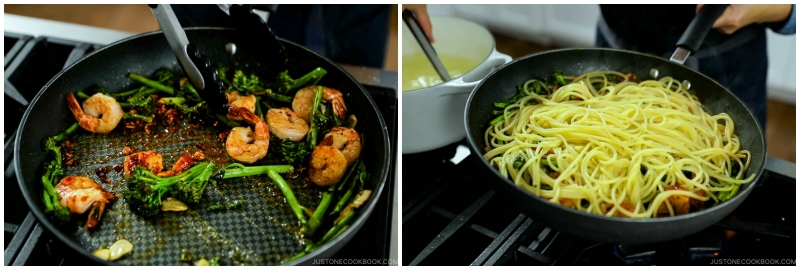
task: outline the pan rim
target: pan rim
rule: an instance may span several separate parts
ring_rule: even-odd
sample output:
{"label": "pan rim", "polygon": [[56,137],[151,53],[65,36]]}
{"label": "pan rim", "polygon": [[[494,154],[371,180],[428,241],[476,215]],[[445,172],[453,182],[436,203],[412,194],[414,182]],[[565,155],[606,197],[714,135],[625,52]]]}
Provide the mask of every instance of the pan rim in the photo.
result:
{"label": "pan rim", "polygon": [[[28,121],[33,107],[50,86],[75,66],[99,53],[132,40],[162,34],[161,29],[132,36],[116,41],[91,52],[72,64],[56,73],[37,93],[29,104],[15,133],[14,142],[14,168],[18,183],[25,201],[38,222],[57,238],[72,249],[89,259],[99,264],[106,265],[122,265],[115,262],[102,260],[94,255],[83,246],[76,243],[73,239],[66,236],[47,216],[37,204],[33,195],[26,192],[27,184],[21,174],[20,143],[22,139],[22,129]],[[363,85],[359,82],[349,73],[336,63],[303,46],[284,39],[278,38],[281,43],[288,43],[308,52],[322,60],[327,61],[357,85],[359,90],[369,100],[369,106],[377,116],[379,127],[383,136],[383,157],[386,162],[379,167],[379,175],[374,178],[379,180],[367,205],[363,207],[359,217],[354,220],[350,227],[333,240],[300,258],[283,264],[288,265],[306,264],[312,259],[325,253],[332,247],[341,245],[342,246],[349,242],[369,217],[376,206],[386,183],[392,160],[391,145],[386,123],[375,102],[365,89]],[[235,31],[235,28],[219,27],[186,27],[185,31]]]}
{"label": "pan rim", "polygon": [[[506,64],[499,67],[487,75],[474,89],[469,95],[465,112],[464,122],[467,132],[468,144],[475,158],[480,159],[483,166],[482,170],[490,170],[497,181],[502,180],[504,186],[510,186],[527,197],[537,201],[543,205],[561,210],[565,210],[568,214],[605,222],[628,223],[669,223],[682,221],[709,214],[732,204],[740,204],[755,187],[757,182],[762,178],[767,155],[764,134],[761,128],[761,124],[756,121],[748,108],[749,116],[753,118],[759,131],[760,143],[765,150],[762,156],[760,168],[747,168],[751,169],[757,169],[755,178],[742,189],[738,195],[731,199],[706,209],[679,216],[652,218],[633,218],[611,217],[583,212],[575,209],[565,207],[548,201],[533,194],[514,184],[500,174],[498,170],[491,166],[482,155],[483,151],[478,148],[475,138],[471,135],[469,122],[471,109],[475,95],[492,76],[501,71],[511,67],[517,63],[540,55],[578,50],[593,51],[608,51],[619,53],[634,54],[638,57],[654,58],[660,61],[671,63],[687,69],[724,89],[728,92],[739,102],[741,106],[746,107],[739,97],[733,94],[726,88],[706,75],[679,64],[651,55],[633,51],[607,48],[587,48],[577,47],[575,48],[566,48],[544,51],[520,57]],[[721,215],[720,219],[725,217]]]}

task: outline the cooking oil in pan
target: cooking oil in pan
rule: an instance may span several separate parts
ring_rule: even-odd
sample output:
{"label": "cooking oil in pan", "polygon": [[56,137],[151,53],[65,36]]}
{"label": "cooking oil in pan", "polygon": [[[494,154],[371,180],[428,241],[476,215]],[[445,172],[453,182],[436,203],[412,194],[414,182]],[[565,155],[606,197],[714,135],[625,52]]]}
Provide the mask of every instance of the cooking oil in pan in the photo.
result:
{"label": "cooking oil in pan", "polygon": [[[402,75],[403,79],[402,91],[410,91],[437,85],[443,82],[433,67],[426,55],[422,53],[403,57],[403,71]],[[479,65],[479,61],[462,56],[446,54],[438,54],[440,60],[445,67],[450,77],[454,79],[463,75]]]}

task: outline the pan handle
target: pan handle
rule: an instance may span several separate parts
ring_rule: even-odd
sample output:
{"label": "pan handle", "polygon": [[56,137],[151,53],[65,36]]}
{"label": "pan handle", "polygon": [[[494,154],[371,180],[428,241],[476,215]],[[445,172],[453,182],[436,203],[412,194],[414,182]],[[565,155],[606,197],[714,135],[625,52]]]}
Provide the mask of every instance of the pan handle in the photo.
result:
{"label": "pan handle", "polygon": [[[464,94],[468,94],[472,92],[477,85],[485,79],[487,75],[482,74],[488,74],[497,67],[506,64],[513,59],[509,56],[499,52],[494,49],[487,59],[465,75],[443,83],[443,85],[447,85],[449,87],[443,87],[436,92],[440,96]],[[481,76],[476,78],[474,74],[468,74],[478,70]],[[484,71],[479,71],[480,70],[486,70]]]}
{"label": "pan handle", "polygon": [[697,51],[714,23],[721,15],[727,9],[728,5],[723,5],[716,4],[712,5],[705,5],[700,9],[679,40],[677,44],[677,49],[669,60],[683,64],[690,54]]}

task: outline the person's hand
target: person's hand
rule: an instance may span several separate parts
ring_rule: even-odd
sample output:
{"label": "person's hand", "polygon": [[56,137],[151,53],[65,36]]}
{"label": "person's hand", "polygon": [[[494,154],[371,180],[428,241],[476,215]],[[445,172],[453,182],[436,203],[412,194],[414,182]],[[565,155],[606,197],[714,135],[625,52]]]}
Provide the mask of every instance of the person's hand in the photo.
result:
{"label": "person's hand", "polygon": [[427,6],[424,4],[403,4],[401,9],[411,11],[415,16],[418,22],[420,27],[425,34],[430,43],[434,43],[434,37],[432,31],[432,26],[427,10]]}
{"label": "person's hand", "polygon": [[[792,8],[791,4],[771,5],[773,4],[755,5],[733,4],[728,6],[721,16],[715,22],[712,28],[717,29],[727,34],[731,34],[741,28],[754,23],[766,23],[779,22],[784,20],[791,14]],[[703,5],[701,4],[695,8],[698,12]]]}

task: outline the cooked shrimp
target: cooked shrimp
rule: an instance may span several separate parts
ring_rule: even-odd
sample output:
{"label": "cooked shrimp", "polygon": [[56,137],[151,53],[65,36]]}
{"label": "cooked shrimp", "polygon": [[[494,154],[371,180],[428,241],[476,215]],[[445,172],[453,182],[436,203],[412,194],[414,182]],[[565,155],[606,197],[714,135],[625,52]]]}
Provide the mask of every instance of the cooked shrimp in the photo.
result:
{"label": "cooked shrimp", "polygon": [[78,214],[82,214],[91,208],[85,228],[90,229],[96,227],[100,219],[107,204],[116,199],[115,195],[106,191],[99,185],[89,178],[74,176],[67,176],[61,180],[55,188],[59,195],[61,206],[66,207],[73,213]]}
{"label": "cooked shrimp", "polygon": [[309,125],[297,114],[288,108],[272,109],[268,110],[266,118],[270,132],[281,139],[289,139],[296,142],[301,140],[305,137],[309,130]]}
{"label": "cooked shrimp", "polygon": [[[238,91],[234,91],[227,94],[228,98],[228,104],[233,107],[240,107],[245,108],[251,112],[255,112],[256,104],[257,100],[255,95],[251,95],[243,96],[245,95],[240,95]],[[230,119],[239,121],[244,119],[240,116],[236,115],[231,115],[230,113],[226,116]]]}
{"label": "cooked shrimp", "polygon": [[[185,171],[190,168],[194,165],[194,159],[192,154],[187,151],[179,158],[170,170],[157,173],[157,175],[161,177],[165,177],[177,175]],[[195,155],[199,154],[202,155],[202,152],[195,152]]]}
{"label": "cooked shrimp", "polygon": [[[669,210],[666,204],[669,204],[673,211],[675,215],[679,215],[688,214],[690,210],[691,200],[692,198],[686,195],[678,194],[668,197],[659,207],[656,212],[659,214],[670,214]],[[664,189],[667,190],[682,190],[686,191],[687,189],[683,187],[677,186],[670,186]]]}
{"label": "cooked shrimp", "polygon": [[82,128],[93,133],[106,134],[115,128],[122,118],[124,113],[119,103],[113,98],[104,94],[98,93],[90,97],[83,102],[83,107],[80,106],[76,98],[72,93],[68,93],[66,98],[69,108]]}
{"label": "cooked shrimp", "polygon": [[162,154],[148,150],[149,151],[143,152],[137,152],[126,156],[125,160],[123,164],[123,170],[126,177],[130,177],[133,172],[135,167],[140,166],[144,166],[150,171],[156,174],[160,173],[163,169],[163,158]]}
{"label": "cooked shrimp", "polygon": [[[307,122],[310,122],[311,113],[313,102],[318,86],[309,86],[297,91],[292,103],[292,108],[301,118]],[[322,99],[332,103],[334,113],[341,119],[345,119],[347,111],[342,93],[334,88],[324,87],[323,92]]]}
{"label": "cooked shrimp", "polygon": [[329,145],[324,145],[320,144],[313,150],[308,170],[309,172],[309,178],[316,184],[320,186],[328,186],[333,185],[339,182],[345,173],[347,166],[347,160],[339,150]]}
{"label": "cooked shrimp", "polygon": [[181,173],[193,166],[195,160],[202,160],[203,156],[202,152],[196,152],[193,154],[186,152],[179,158],[170,170],[166,171],[162,171],[164,167],[163,162],[163,155],[159,153],[148,150],[149,151],[133,153],[127,156],[123,164],[123,170],[126,177],[130,177],[137,166],[144,166],[151,172],[161,177],[166,177],[176,175]]}
{"label": "cooked shrimp", "polygon": [[331,146],[341,151],[347,160],[348,166],[353,164],[360,155],[361,147],[361,141],[358,132],[353,129],[345,127],[334,127],[326,134],[324,140],[331,136],[332,142]]}
{"label": "cooked shrimp", "polygon": [[234,127],[227,136],[226,145],[226,151],[235,160],[246,163],[253,163],[262,158],[267,154],[269,143],[270,133],[266,123],[254,114],[245,108],[235,107],[230,109],[228,114],[241,117],[246,121],[254,125],[255,133],[248,127]]}

